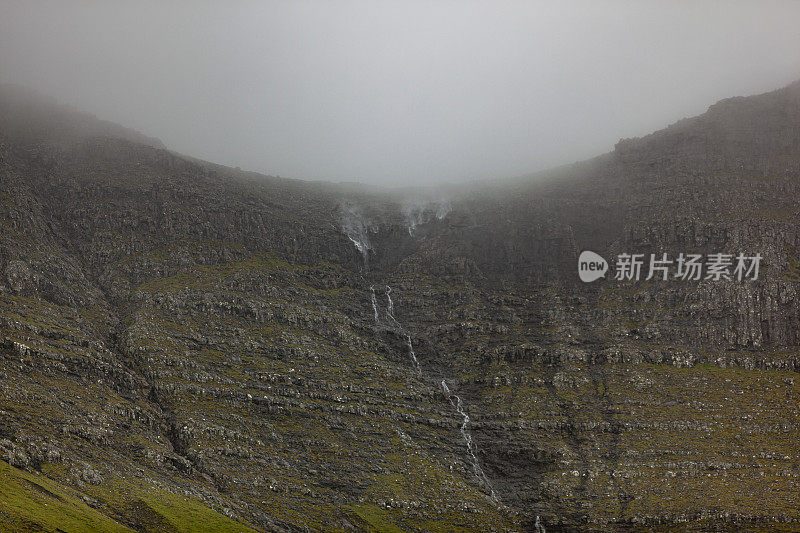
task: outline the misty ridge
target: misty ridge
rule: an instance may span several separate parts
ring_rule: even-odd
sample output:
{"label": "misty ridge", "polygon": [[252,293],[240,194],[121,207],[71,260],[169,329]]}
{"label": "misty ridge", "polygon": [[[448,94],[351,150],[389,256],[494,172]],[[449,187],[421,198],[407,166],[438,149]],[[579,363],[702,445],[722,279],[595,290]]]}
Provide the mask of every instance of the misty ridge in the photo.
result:
{"label": "misty ridge", "polygon": [[799,3],[720,4],[363,2],[169,3],[5,3],[0,8],[0,532],[363,532],[792,531],[800,528],[800,66]]}
{"label": "misty ridge", "polygon": [[170,149],[208,161],[272,175],[388,186],[422,186],[519,176],[607,153],[619,139],[646,135],[680,118],[702,114],[709,104],[734,95],[757,95],[788,84],[797,78],[796,5],[776,2],[766,8],[744,3],[721,11],[714,6],[622,5],[575,2],[561,7],[547,2],[453,5],[447,2],[350,2],[343,6],[280,3],[186,6],[183,2],[93,5],[87,3],[11,2],[4,3],[0,25],[0,81],[33,88],[62,102],[162,140]]}

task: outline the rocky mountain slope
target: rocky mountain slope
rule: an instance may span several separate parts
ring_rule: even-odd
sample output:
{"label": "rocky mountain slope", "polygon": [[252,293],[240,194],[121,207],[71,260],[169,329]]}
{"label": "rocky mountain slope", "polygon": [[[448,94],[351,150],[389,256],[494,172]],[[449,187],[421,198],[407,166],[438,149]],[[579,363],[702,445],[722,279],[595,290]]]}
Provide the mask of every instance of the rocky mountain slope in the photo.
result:
{"label": "rocky mountain slope", "polygon": [[[0,90],[0,449],[3,486],[0,490],[0,530],[275,531],[474,531],[785,530],[800,528],[797,363],[800,312],[795,296],[800,275],[798,190],[800,174],[800,83],[769,94],[721,101],[706,113],[640,139],[622,140],[611,154],[542,175],[431,193],[388,192],[257,176],[173,154],[155,140],[6,87]],[[760,253],[764,258],[758,280],[660,280],[580,282],[576,269],[578,253],[586,248],[609,258],[621,253]]]}

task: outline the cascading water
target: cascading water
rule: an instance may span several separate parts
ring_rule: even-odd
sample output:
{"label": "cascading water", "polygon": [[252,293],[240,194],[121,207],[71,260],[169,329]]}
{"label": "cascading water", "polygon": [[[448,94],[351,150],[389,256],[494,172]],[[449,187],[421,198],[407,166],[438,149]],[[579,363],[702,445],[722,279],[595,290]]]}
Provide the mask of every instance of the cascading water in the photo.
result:
{"label": "cascading water", "polygon": [[364,258],[365,262],[366,262],[368,251],[368,245],[356,239],[349,235],[348,237],[354,245],[359,252],[361,253]]}
{"label": "cascading water", "polygon": [[391,296],[392,289],[387,284],[386,288],[387,306],[387,317],[399,327],[402,332],[406,334],[407,346],[413,365],[414,369],[418,375],[422,375],[421,367],[420,366],[413,347],[412,340],[410,335],[394,316],[394,305]]}
{"label": "cascading water", "polygon": [[370,231],[374,232],[377,230],[362,213],[358,206],[350,205],[342,205],[340,214],[341,218],[341,230],[349,239],[362,256],[364,270],[368,270],[369,251],[373,249],[369,237]]}
{"label": "cascading water", "polygon": [[[488,478],[481,467],[477,457],[477,447],[473,441],[469,427],[470,419],[463,407],[463,403],[460,397],[452,393],[444,380],[441,380],[441,386],[451,404],[462,417],[460,432],[466,443],[468,453],[472,462],[475,475],[481,483],[488,489],[493,500],[499,501],[493,488]],[[368,270],[368,264],[369,252],[372,248],[368,235],[368,231],[378,231],[369,227],[357,208],[350,206],[342,209],[343,215],[342,230],[347,236],[362,256],[364,261],[364,270]],[[394,303],[391,297],[392,288],[386,285],[387,307],[386,315],[406,336],[408,350],[415,370],[418,375],[423,376],[422,370],[414,350],[411,336],[394,316]],[[412,236],[418,223],[422,222],[422,213],[408,211],[409,218],[408,233]],[[370,285],[370,297],[374,318],[377,325],[380,319],[374,285]],[[442,219],[449,211],[449,204],[442,203],[436,206],[436,219]],[[536,522],[536,533],[544,533],[544,529],[537,515]]]}
{"label": "cascading water", "polygon": [[492,499],[498,500],[494,489],[480,465],[476,455],[477,447],[473,441],[469,427],[470,421],[469,415],[464,411],[462,399],[450,390],[444,378],[441,382],[441,387],[443,391],[448,397],[451,404],[462,417],[462,423],[460,427],[460,432],[466,443],[468,453],[472,461],[473,466],[473,470],[477,478],[489,489]]}
{"label": "cascading water", "polygon": [[377,301],[375,293],[374,286],[370,286],[371,296],[371,302],[374,314],[374,318],[376,323],[377,324],[379,320],[379,315],[377,305]]}
{"label": "cascading water", "polygon": [[419,364],[413,348],[411,337],[410,335],[407,335],[407,346],[414,365],[415,370],[420,376],[422,373],[421,368]]}
{"label": "cascading water", "polygon": [[414,237],[418,226],[429,223],[434,219],[441,220],[450,212],[451,209],[449,200],[443,199],[437,201],[421,199],[411,200],[410,198],[403,209],[406,226],[409,236]]}
{"label": "cascading water", "polygon": [[397,322],[394,318],[394,308],[393,301],[391,297],[391,293],[392,289],[387,285],[386,291],[387,301],[388,301],[387,306],[387,313],[389,317]]}
{"label": "cascading water", "polygon": [[[471,420],[463,407],[462,399],[457,395],[452,393],[445,380],[441,380],[441,387],[451,404],[462,417],[462,423],[460,427],[461,434],[465,441],[468,453],[472,463],[474,473],[480,483],[488,489],[493,500],[499,501],[491,483],[481,467],[477,457],[477,447],[472,438],[469,426]],[[408,350],[412,361],[414,370],[418,375],[423,376],[422,370],[414,350],[411,336],[394,316],[394,304],[391,296],[392,288],[386,285],[387,309],[386,314],[389,320],[395,324],[406,337]],[[374,286],[370,285],[372,308],[376,323],[380,320]],[[537,533],[543,533],[543,526],[541,530],[537,529]]]}

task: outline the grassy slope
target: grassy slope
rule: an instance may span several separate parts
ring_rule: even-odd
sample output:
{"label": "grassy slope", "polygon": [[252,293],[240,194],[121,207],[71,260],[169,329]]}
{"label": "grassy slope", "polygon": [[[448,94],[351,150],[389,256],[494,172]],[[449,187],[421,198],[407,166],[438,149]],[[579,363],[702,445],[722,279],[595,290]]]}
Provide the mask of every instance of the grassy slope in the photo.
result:
{"label": "grassy slope", "polygon": [[[51,532],[60,531],[71,533],[94,531],[113,532],[134,531],[85,504],[81,494],[42,475],[25,472],[0,461],[0,532]],[[211,510],[196,501],[163,491],[145,491],[141,487],[125,493],[131,498],[126,502],[112,501],[111,506],[118,512],[117,505],[121,505],[146,531],[175,533],[180,532],[253,532],[254,530]]]}
{"label": "grassy slope", "polygon": [[75,492],[63,488],[45,476],[31,474],[15,468],[4,462],[0,462],[0,527],[0,531],[16,532],[35,531],[63,531],[67,532],[96,531],[122,532],[131,530],[86,505]]}

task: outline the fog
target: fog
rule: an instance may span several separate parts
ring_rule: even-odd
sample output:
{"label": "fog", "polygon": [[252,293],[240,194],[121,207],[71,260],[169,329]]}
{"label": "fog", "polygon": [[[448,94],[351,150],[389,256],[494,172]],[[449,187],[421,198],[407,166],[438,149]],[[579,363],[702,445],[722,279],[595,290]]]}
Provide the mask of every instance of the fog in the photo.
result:
{"label": "fog", "polygon": [[27,85],[77,107],[159,138],[170,148],[192,156],[274,175],[398,186],[514,176],[610,151],[619,138],[642,135],[687,116],[698,114],[720,98],[771,91],[800,77],[800,2],[514,2],[414,1],[268,2],[53,2],[1,0],[0,5],[0,81]]}

